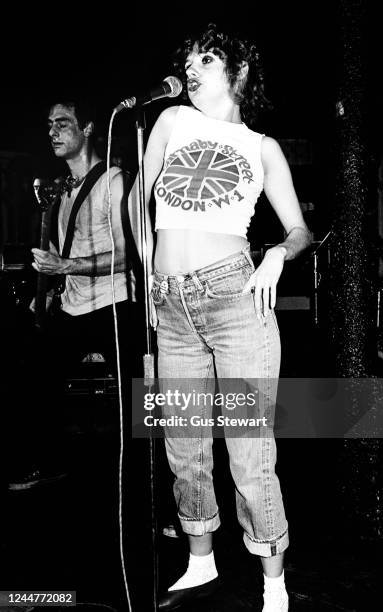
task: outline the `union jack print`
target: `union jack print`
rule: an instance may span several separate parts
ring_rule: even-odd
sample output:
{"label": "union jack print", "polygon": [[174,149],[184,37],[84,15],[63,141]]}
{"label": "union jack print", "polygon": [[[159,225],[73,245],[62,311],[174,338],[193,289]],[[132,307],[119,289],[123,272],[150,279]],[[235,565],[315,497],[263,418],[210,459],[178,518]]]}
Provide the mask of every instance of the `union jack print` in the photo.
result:
{"label": "union jack print", "polygon": [[237,167],[233,160],[219,152],[212,150],[203,149],[190,152],[181,152],[171,163],[167,168],[163,176],[163,183],[166,188],[173,193],[183,198],[202,200],[220,196],[231,191],[238,185],[239,179],[239,172]]}

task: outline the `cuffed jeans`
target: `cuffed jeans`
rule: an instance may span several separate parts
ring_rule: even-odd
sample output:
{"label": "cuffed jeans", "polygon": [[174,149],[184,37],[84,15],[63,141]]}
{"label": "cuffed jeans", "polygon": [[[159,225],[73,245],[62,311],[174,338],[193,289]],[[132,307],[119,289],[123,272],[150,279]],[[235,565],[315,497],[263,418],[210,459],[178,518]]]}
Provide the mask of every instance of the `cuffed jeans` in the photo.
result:
{"label": "cuffed jeans", "polygon": [[[253,293],[242,294],[242,289],[255,269],[248,248],[240,252],[187,275],[171,276],[155,273],[152,295],[158,318],[157,338],[158,346],[158,374],[160,379],[182,379],[183,390],[190,391],[196,378],[200,389],[214,391],[216,379],[246,379],[257,379],[270,384],[267,393],[262,394],[263,402],[270,404],[262,408],[269,413],[274,411],[277,385],[272,383],[278,378],[280,363],[280,340],[274,312],[260,322],[256,316]],[[237,514],[239,522],[243,528],[245,545],[251,553],[267,557],[283,552],[288,547],[288,529],[279,482],[275,473],[276,449],[274,438],[270,431],[265,435],[238,437],[226,437],[231,472],[235,483]],[[174,492],[181,524],[185,533],[198,536],[216,530],[220,524],[219,512],[215,496],[212,476],[213,462],[211,435],[206,435],[206,427],[203,434],[183,437],[166,435],[165,441],[168,460],[175,477]],[[174,408],[168,404],[163,409],[167,417],[174,412]]]}

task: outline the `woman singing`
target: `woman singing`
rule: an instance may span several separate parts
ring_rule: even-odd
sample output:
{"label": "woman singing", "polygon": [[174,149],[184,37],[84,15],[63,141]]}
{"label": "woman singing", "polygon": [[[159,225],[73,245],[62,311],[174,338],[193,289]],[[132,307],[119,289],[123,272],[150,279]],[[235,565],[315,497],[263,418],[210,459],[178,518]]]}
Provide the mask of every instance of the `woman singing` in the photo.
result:
{"label": "woman singing", "polygon": [[[156,243],[152,297],[158,321],[158,373],[160,379],[198,380],[199,388],[214,389],[215,379],[229,380],[278,379],[280,363],[280,340],[275,318],[276,288],[285,261],[293,258],[310,244],[310,235],[301,213],[287,162],[276,140],[250,129],[266,102],[258,54],[254,45],[221,32],[211,24],[203,33],[186,41],[176,55],[175,66],[181,71],[189,100],[188,105],[174,106],[162,112],[151,132],[145,158],[147,200],[153,188],[156,200]],[[273,436],[226,437],[231,471],[236,489],[237,515],[244,532],[244,542],[249,552],[260,557],[264,574],[264,612],[288,611],[288,596],[284,585],[283,554],[288,545],[288,530],[278,478],[275,473],[276,448]],[[160,610],[172,610],[191,600],[207,596],[215,589],[218,580],[211,537],[220,524],[212,477],[212,440],[210,435],[175,436],[167,430],[166,447],[169,464],[175,476],[174,493],[181,525],[189,540],[190,550],[188,569],[160,600]],[[255,205],[263,189],[287,234],[284,241],[268,250],[259,266],[255,268],[246,236]],[[268,401],[275,405],[275,390],[268,395]],[[172,406],[165,406],[165,415],[172,415]]]}

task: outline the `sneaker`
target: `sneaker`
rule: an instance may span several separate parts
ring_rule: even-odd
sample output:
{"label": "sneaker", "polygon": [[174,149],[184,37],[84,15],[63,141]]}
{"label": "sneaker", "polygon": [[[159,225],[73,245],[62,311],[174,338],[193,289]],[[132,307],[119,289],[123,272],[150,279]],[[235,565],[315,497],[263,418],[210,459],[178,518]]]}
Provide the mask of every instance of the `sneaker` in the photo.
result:
{"label": "sneaker", "polygon": [[263,612],[288,612],[288,604],[289,600],[287,592],[284,588],[275,588],[264,591],[264,603]]}
{"label": "sneaker", "polygon": [[100,362],[105,363],[105,359],[103,355],[100,353],[89,353],[82,359],[82,363]]}
{"label": "sneaker", "polygon": [[67,476],[67,473],[62,471],[53,472],[43,471],[39,469],[34,470],[26,473],[20,477],[13,480],[8,483],[8,489],[12,491],[26,490],[34,487],[51,483],[58,481]]}

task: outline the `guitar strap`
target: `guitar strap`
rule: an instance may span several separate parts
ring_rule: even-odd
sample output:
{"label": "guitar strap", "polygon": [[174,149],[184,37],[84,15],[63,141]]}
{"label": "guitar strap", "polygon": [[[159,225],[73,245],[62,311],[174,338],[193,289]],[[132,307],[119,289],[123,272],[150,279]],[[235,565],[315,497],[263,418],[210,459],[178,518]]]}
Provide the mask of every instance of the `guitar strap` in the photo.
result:
{"label": "guitar strap", "polygon": [[[69,257],[73,240],[76,219],[79,209],[97,181],[106,170],[106,161],[101,161],[94,166],[87,174],[83,184],[73,203],[68,222],[63,248],[61,253],[61,257],[65,258]],[[58,251],[58,215],[61,202],[59,201],[52,211],[52,232],[51,239]],[[53,287],[56,295],[61,294],[65,288],[65,275],[58,275]]]}

